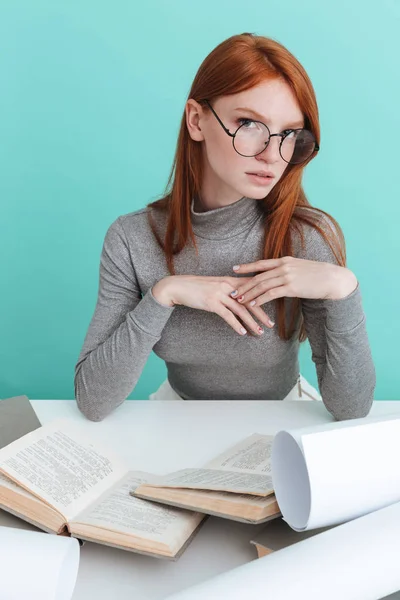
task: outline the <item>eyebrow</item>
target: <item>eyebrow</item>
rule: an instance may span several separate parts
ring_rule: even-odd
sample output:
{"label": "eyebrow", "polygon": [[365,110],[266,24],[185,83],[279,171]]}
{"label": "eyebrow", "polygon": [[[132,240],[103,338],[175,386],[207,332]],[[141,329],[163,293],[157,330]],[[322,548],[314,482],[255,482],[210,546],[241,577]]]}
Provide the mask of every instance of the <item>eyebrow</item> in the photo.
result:
{"label": "eyebrow", "polygon": [[[256,119],[260,120],[261,121],[265,121],[266,123],[270,123],[270,120],[265,120],[264,117],[255,111],[249,108],[245,107],[239,107],[234,109],[235,111],[240,112],[238,111],[246,112],[256,117]],[[303,122],[304,121],[298,121],[287,125],[286,128],[295,128],[304,127]]]}

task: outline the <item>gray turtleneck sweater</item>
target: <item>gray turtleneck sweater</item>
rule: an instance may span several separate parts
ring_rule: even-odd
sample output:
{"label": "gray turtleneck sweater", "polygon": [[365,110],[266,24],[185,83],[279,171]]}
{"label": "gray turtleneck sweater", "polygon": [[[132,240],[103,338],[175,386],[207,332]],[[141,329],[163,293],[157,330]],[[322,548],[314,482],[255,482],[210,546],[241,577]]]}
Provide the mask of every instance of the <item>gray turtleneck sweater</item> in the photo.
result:
{"label": "gray turtleneck sweater", "polygon": [[[299,340],[282,341],[275,328],[265,328],[263,336],[248,335],[240,336],[217,314],[181,306],[168,307],[158,302],[152,294],[152,285],[169,275],[164,257],[148,225],[147,207],[118,217],[110,226],[106,234],[101,255],[98,300],[75,369],[75,395],[80,410],[89,420],[99,421],[123,402],[135,387],[151,351],[165,361],[171,386],[182,399],[210,400],[254,400],[283,399],[295,385],[299,375]],[[302,311],[316,369],[320,393],[327,409],[337,420],[366,416],[371,408],[376,381],[375,371],[368,340],[359,284],[352,293],[343,299],[331,300],[301,299]],[[192,223],[199,252],[198,259],[192,246],[187,246],[175,259],[176,273],[209,276],[234,276],[233,265],[262,259],[264,228],[259,201],[244,197],[231,205],[199,213],[191,206]],[[294,256],[311,260],[336,263],[334,256],[320,234],[310,226],[305,226],[306,249],[301,248],[298,234],[294,239]],[[262,306],[273,322],[277,319],[273,301]],[[156,226],[164,227],[163,217],[155,213]]]}

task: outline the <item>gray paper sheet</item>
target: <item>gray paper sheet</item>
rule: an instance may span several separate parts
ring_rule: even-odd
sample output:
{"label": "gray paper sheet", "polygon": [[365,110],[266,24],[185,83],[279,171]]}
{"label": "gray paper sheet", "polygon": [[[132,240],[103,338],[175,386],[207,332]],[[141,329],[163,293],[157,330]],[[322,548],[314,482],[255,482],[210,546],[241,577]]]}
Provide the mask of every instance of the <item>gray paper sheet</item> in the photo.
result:
{"label": "gray paper sheet", "polygon": [[27,397],[28,396],[17,396],[11,398],[0,400],[0,449],[41,426],[41,424]]}

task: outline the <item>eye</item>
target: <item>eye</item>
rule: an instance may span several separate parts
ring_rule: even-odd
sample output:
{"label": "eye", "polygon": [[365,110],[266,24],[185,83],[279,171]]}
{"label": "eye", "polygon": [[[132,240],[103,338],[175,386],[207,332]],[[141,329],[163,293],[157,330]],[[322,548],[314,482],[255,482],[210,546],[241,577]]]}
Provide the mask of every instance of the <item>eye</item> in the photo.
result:
{"label": "eye", "polygon": [[291,133],[295,134],[295,130],[291,129],[287,129],[287,130],[282,131],[282,133],[284,136],[285,137],[289,135]]}
{"label": "eye", "polygon": [[247,118],[238,118],[236,121],[237,124],[242,125],[246,125],[250,123],[254,123],[254,120]]}

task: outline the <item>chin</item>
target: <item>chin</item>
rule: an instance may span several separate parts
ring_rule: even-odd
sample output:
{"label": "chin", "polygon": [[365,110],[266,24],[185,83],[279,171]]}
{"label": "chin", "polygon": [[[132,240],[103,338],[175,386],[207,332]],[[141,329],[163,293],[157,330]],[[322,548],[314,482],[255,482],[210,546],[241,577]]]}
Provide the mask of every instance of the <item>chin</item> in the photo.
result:
{"label": "chin", "polygon": [[243,195],[247,197],[252,199],[261,200],[267,197],[269,194],[272,188],[264,189],[260,188],[258,192],[253,189],[250,191],[244,193]]}

